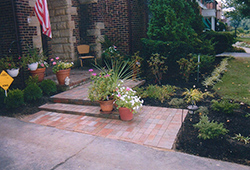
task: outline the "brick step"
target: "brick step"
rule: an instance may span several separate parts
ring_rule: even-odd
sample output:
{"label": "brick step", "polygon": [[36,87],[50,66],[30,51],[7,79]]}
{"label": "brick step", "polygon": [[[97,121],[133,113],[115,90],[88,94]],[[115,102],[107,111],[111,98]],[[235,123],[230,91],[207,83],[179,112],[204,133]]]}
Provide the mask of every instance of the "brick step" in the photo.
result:
{"label": "brick step", "polygon": [[95,106],[99,106],[99,105],[98,101],[93,101],[93,102],[87,99],[79,99],[75,98],[77,99],[65,98],[55,97],[51,97],[50,100],[51,102],[56,103],[63,103],[67,104],[80,105]]}
{"label": "brick step", "polygon": [[40,106],[39,109],[42,110],[54,112],[72,114],[86,116],[98,117],[105,118],[115,119],[119,119],[119,115],[118,111],[114,109],[115,110],[110,113],[103,112],[100,110],[100,106],[96,106],[80,105],[71,104],[59,103],[47,103],[47,104]]}

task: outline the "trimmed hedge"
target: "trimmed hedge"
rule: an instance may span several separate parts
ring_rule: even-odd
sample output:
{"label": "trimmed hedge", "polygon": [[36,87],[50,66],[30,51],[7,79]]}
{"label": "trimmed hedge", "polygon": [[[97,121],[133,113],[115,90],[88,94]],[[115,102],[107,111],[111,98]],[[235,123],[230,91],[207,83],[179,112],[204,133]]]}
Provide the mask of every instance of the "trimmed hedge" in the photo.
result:
{"label": "trimmed hedge", "polygon": [[219,32],[211,31],[207,31],[203,33],[204,38],[207,39],[212,40],[212,41],[214,44],[214,49],[216,54],[222,53],[232,48],[232,46],[236,41],[233,35],[233,34],[226,32]]}

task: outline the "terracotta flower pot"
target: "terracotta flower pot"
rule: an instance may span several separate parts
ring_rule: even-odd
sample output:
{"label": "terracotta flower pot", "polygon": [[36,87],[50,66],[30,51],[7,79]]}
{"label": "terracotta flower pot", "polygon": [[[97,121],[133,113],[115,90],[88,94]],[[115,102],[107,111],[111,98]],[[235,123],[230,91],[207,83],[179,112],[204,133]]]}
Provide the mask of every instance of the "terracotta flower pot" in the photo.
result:
{"label": "terracotta flower pot", "polygon": [[133,118],[133,110],[128,109],[130,108],[120,107],[118,110],[120,115],[120,119],[126,121],[132,120]]}
{"label": "terracotta flower pot", "polygon": [[8,74],[12,77],[17,77],[17,76],[19,73],[19,68],[15,69],[14,68],[12,69],[8,69],[6,70]]}
{"label": "terracotta flower pot", "polygon": [[99,101],[101,109],[101,111],[106,112],[111,112],[113,110],[113,106],[114,100],[108,100],[106,101]]}
{"label": "terracotta flower pot", "polygon": [[59,70],[56,74],[56,75],[59,85],[65,85],[65,81],[66,77],[69,77],[70,75],[71,68],[63,70]]}
{"label": "terracotta flower pot", "polygon": [[38,68],[34,71],[30,71],[32,75],[32,77],[35,77],[37,75],[38,76],[38,80],[39,82],[43,81],[44,77],[44,75],[46,68],[45,67],[43,68]]}

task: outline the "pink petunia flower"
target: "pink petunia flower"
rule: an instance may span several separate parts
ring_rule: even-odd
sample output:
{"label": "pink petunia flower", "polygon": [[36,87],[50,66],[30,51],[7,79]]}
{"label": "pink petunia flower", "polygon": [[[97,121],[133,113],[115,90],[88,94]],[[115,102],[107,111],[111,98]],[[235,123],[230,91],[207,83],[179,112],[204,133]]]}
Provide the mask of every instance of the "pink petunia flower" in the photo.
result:
{"label": "pink petunia flower", "polygon": [[21,57],[20,55],[18,59],[19,59],[20,61]]}
{"label": "pink petunia flower", "polygon": [[92,73],[93,77],[94,76],[98,75],[96,73]]}
{"label": "pink petunia flower", "polygon": [[57,60],[59,60],[59,57],[54,58]]}
{"label": "pink petunia flower", "polygon": [[56,65],[56,62],[55,61],[51,64]]}
{"label": "pink petunia flower", "polygon": [[106,77],[110,77],[109,73],[108,75],[107,73]]}
{"label": "pink petunia flower", "polygon": [[128,87],[127,86],[126,91],[130,91],[130,88]]}
{"label": "pink petunia flower", "polygon": [[118,94],[118,97],[121,97],[121,94]]}
{"label": "pink petunia flower", "polygon": [[100,74],[99,77],[102,77]]}
{"label": "pink petunia flower", "polygon": [[89,69],[89,72],[93,72],[93,69]]}
{"label": "pink petunia flower", "polygon": [[51,57],[51,61],[54,61],[53,57],[52,59]]}
{"label": "pink petunia flower", "polygon": [[41,63],[41,66],[44,67],[44,65],[45,64]]}

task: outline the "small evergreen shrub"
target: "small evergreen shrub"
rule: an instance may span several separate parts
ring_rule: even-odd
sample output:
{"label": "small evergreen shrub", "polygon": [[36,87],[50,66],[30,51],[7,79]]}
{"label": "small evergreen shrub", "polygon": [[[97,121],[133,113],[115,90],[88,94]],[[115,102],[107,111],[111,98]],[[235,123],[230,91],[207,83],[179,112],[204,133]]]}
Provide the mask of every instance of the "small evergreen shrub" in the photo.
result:
{"label": "small evergreen shrub", "polygon": [[169,102],[168,103],[168,104],[176,107],[176,108],[180,108],[181,106],[185,104],[185,103],[184,99],[180,98],[174,98]]}
{"label": "small evergreen shrub", "polygon": [[53,81],[49,79],[45,79],[47,80],[43,80],[40,85],[40,87],[45,95],[49,95],[48,96],[55,93],[57,90],[56,83]]}
{"label": "small evergreen shrub", "polygon": [[4,100],[6,96],[5,97],[5,92],[1,87],[0,90],[0,107],[3,107],[4,105]]}
{"label": "small evergreen shrub", "polygon": [[36,75],[35,77],[29,76],[30,77],[26,80],[25,81],[26,86],[27,86],[31,84],[38,84],[39,80],[38,82],[38,76]]}
{"label": "small evergreen shrub", "polygon": [[159,100],[163,103],[165,99],[166,100],[170,99],[171,96],[174,95],[175,91],[177,88],[177,87],[169,85],[164,85],[160,86],[156,85],[150,85],[145,88],[145,87],[136,88],[137,95],[142,97],[143,98],[148,98],[146,97],[152,98],[158,100]]}
{"label": "small evergreen shrub", "polygon": [[223,99],[225,100],[218,101],[216,100],[212,100],[212,103],[211,108],[215,111],[222,112],[228,114],[232,114],[234,111],[234,109],[237,109],[241,106],[237,103],[231,103],[227,100]]}
{"label": "small evergreen shrub", "polygon": [[224,135],[229,132],[228,131],[227,129],[223,127],[223,123],[219,123],[212,120],[211,122],[209,121],[207,116],[202,115],[199,122],[193,126],[198,129],[199,129],[199,133],[198,138],[201,138],[205,140],[207,139],[211,139],[221,136],[219,135]]}
{"label": "small evergreen shrub", "polygon": [[[199,67],[201,72],[203,72],[203,70],[206,71],[212,67],[210,66],[213,66],[214,61],[215,63],[215,56],[207,55],[200,55],[200,60]],[[197,62],[198,62],[198,55],[194,54],[193,57],[195,58],[194,61]]]}
{"label": "small evergreen shrub", "polygon": [[13,108],[17,108],[24,104],[24,95],[22,90],[18,89],[12,89],[14,90],[9,90],[7,96],[4,100],[4,102],[6,106],[6,108],[12,109]]}
{"label": "small evergreen shrub", "polygon": [[209,111],[207,107],[203,106],[201,106],[198,108],[199,109],[194,112],[197,113],[200,115],[208,115]]}
{"label": "small evergreen shrub", "polygon": [[30,101],[34,101],[41,98],[42,96],[42,91],[40,87],[36,84],[32,84],[32,83],[28,85],[24,90],[24,97],[25,101],[32,102]]}

